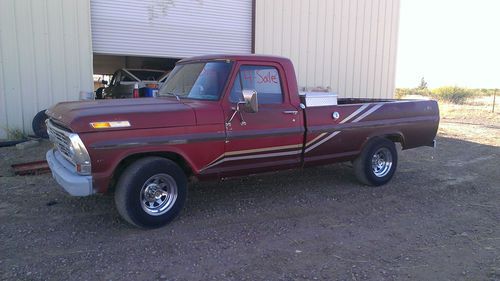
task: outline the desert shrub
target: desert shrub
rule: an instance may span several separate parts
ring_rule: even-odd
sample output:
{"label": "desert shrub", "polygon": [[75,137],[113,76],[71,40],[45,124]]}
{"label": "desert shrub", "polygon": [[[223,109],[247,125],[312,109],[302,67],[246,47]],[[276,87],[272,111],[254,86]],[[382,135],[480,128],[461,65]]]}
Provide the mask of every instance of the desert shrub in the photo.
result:
{"label": "desert shrub", "polygon": [[500,90],[496,89],[488,89],[482,88],[480,89],[476,89],[476,95],[481,96],[491,96],[495,94],[495,91],[497,92],[496,95],[500,94]]}
{"label": "desert shrub", "polygon": [[474,91],[470,89],[453,86],[446,86],[434,89],[430,93],[431,97],[441,101],[448,102],[456,104],[464,104],[467,100],[475,95]]}
{"label": "desert shrub", "polygon": [[7,139],[10,140],[19,140],[26,139],[27,136],[26,136],[22,130],[15,128],[17,129],[13,129],[2,127],[2,128],[6,133],[7,131]]}
{"label": "desert shrub", "polygon": [[396,88],[395,91],[395,97],[398,99],[404,98],[403,97],[411,94],[411,91],[414,89],[404,88]]}
{"label": "desert shrub", "polygon": [[395,97],[398,99],[400,99],[404,97],[404,96],[413,95],[418,95],[429,96],[431,95],[429,90],[426,88],[396,88],[395,91]]}

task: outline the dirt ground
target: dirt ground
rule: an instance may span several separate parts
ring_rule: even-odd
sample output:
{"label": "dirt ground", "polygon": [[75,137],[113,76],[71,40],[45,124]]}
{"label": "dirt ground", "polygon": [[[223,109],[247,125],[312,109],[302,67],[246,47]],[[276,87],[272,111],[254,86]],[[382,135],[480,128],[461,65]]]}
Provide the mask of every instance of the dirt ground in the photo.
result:
{"label": "dirt ground", "polygon": [[96,196],[85,198],[69,197],[48,175],[30,176],[11,176],[10,164],[42,158],[49,144],[23,151],[12,148],[0,148],[0,278],[10,280],[264,280],[500,280],[500,129],[494,126],[462,124],[447,120],[441,124],[437,148],[420,148],[401,152],[398,170],[390,184],[376,188],[364,187],[357,183],[350,166],[343,164],[217,182],[199,183],[190,185],[188,202],[180,217],[164,228],[146,231],[130,227],[119,218],[111,196]]}

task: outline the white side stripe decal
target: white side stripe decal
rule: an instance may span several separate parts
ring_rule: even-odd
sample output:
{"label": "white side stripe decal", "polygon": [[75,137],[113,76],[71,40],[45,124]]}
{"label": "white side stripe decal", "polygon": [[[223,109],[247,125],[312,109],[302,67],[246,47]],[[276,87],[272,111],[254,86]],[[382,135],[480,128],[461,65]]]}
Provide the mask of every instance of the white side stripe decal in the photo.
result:
{"label": "white side stripe decal", "polygon": [[365,109],[369,106],[369,104],[365,104],[362,106],[347,117],[340,122],[340,124],[344,123],[348,121],[352,118],[354,117]]}
{"label": "white side stripe decal", "polygon": [[383,104],[378,104],[376,105],[354,120],[351,122],[354,123],[358,122],[372,113],[381,107],[382,107]]}
{"label": "white side stripe decal", "polygon": [[306,147],[317,141],[317,140],[321,138],[328,133],[321,133],[321,134],[317,136],[317,137],[310,141],[306,143]]}
{"label": "white side stripe decal", "polygon": [[335,136],[341,132],[339,131],[337,131],[330,134],[330,135],[313,145],[307,148],[306,149],[305,151],[306,153],[310,151],[320,145],[327,141]]}
{"label": "white side stripe decal", "polygon": [[301,150],[297,150],[293,151],[282,152],[272,153],[262,154],[252,155],[240,156],[224,158],[211,164],[204,168],[202,169],[204,170],[211,167],[222,163],[228,161],[242,160],[249,159],[266,158],[270,157],[283,156],[299,154],[303,151]]}

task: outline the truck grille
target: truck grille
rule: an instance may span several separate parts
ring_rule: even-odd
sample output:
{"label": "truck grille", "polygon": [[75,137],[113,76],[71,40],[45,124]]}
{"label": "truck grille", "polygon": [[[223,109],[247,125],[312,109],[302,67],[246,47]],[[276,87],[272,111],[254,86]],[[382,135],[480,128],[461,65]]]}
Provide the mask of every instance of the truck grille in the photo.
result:
{"label": "truck grille", "polygon": [[69,162],[73,163],[70,150],[71,142],[69,138],[69,134],[72,134],[69,132],[64,130],[57,127],[49,120],[47,122],[47,129],[50,140],[61,153]]}

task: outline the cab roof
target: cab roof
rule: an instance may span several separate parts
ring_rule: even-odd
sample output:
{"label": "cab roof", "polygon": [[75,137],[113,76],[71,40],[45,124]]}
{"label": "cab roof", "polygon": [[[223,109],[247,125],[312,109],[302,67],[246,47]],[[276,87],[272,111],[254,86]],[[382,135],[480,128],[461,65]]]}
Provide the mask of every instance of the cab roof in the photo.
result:
{"label": "cab roof", "polygon": [[264,61],[282,63],[291,61],[289,59],[284,57],[278,56],[267,55],[247,54],[216,54],[212,55],[197,56],[183,59],[177,63],[184,63],[200,61],[226,60],[235,61]]}

